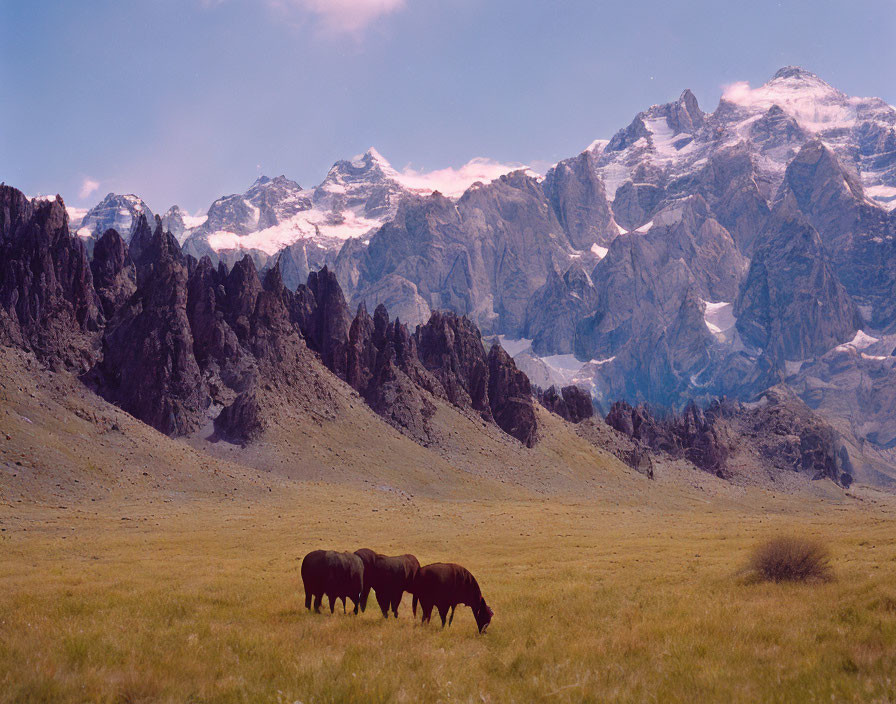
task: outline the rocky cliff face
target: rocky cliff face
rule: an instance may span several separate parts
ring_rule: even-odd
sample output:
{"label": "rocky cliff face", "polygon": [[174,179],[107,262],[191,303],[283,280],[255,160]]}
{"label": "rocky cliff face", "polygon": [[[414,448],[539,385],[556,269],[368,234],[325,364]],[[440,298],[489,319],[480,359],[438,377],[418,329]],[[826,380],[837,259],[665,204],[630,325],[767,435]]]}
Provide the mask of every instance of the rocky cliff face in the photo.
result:
{"label": "rocky cliff face", "polygon": [[103,312],[107,320],[112,318],[114,314],[136,292],[136,267],[130,256],[126,243],[114,229],[109,229],[100,238],[94,247],[92,260],[90,264],[94,286],[101,302]]}
{"label": "rocky cliff face", "polygon": [[867,322],[875,327],[886,328],[896,322],[888,308],[893,278],[895,228],[892,215],[872,202],[866,195],[862,179],[855,167],[840,158],[819,139],[807,143],[788,166],[781,195],[791,197],[807,221],[818,233],[828,259],[846,290],[857,303],[871,309]]}
{"label": "rocky cliff face", "polygon": [[751,454],[759,458],[769,471],[802,473],[813,479],[828,479],[847,487],[852,483],[852,463],[838,433],[815,415],[788,390],[771,389],[756,403],[746,406],[730,401],[715,401],[704,411],[689,403],[682,413],[657,417],[646,406],[632,407],[622,401],[613,405],[606,419],[607,424],[622,434],[637,441],[643,446],[673,458],[684,458],[700,468],[723,477],[732,477],[735,455]]}
{"label": "rocky cliff face", "polygon": [[[528,355],[574,355],[580,360],[579,381],[588,381],[599,399],[645,401],[681,408],[689,397],[707,401],[720,393],[747,399],[789,376],[788,364],[817,357],[852,338],[864,325],[875,335],[896,329],[896,243],[893,226],[896,180],[891,145],[896,143],[896,112],[879,99],[849,98],[803,68],[785,67],[763,86],[728,91],[714,112],[703,112],[688,90],[676,102],[650,107],[607,142],[596,142],[578,156],[558,163],[534,189],[528,206],[508,186],[530,193],[511,178],[469,192],[456,202],[428,198],[411,203],[372,237],[370,246],[346,245],[336,267],[358,301],[369,295],[420,316],[424,306],[449,308],[469,315],[484,330],[533,341]],[[523,250],[529,262],[518,267]]]}
{"label": "rocky cliff face", "polygon": [[586,151],[576,157],[562,161],[548,171],[542,187],[569,242],[575,250],[588,250],[594,245],[605,245],[619,233],[603,184],[596,171],[595,157],[592,152]]}
{"label": "rocky cliff face", "polygon": [[139,197],[133,194],[121,194],[109,193],[102,201],[88,211],[79,225],[78,234],[84,239],[97,239],[108,229],[115,229],[126,242],[130,240],[139,219],[142,215],[149,222],[153,221],[154,215],[145,202]]}
{"label": "rocky cliff face", "polygon": [[862,322],[856,306],[837,277],[819,235],[798,208],[792,193],[786,190],[774,211],[767,228],[760,234],[750,268],[735,307],[738,330],[746,342],[761,349],[770,348],[787,360],[801,360],[818,355],[853,337]]}
{"label": "rocky cliff face", "polygon": [[539,402],[550,411],[573,423],[579,423],[594,416],[594,408],[590,394],[586,391],[574,385],[570,385],[559,389],[555,386],[549,387],[546,391],[538,390],[537,394]]}
{"label": "rocky cliff face", "polygon": [[[43,361],[83,372],[85,383],[138,418],[170,435],[182,435],[213,426],[216,437],[244,444],[258,439],[268,427],[272,403],[320,409],[327,405],[331,388],[316,370],[315,353],[388,422],[420,443],[438,445],[446,439],[436,420],[438,404],[450,404],[483,422],[492,423],[527,447],[535,445],[539,432],[530,381],[499,344],[485,350],[479,330],[467,319],[451,312],[436,312],[413,333],[380,304],[371,317],[363,304],[352,318],[335,275],[324,268],[294,292],[287,287],[277,264],[261,278],[250,256],[230,267],[188,257],[156,217],[153,227],[141,216],[129,247],[115,231],[107,231],[96,243],[93,262],[88,266],[84,245],[69,233],[62,201],[32,201],[5,186],[0,193],[0,241],[4,256],[0,283],[3,342],[33,350]],[[623,458],[645,474],[653,473],[649,452],[682,458],[722,476],[732,476],[732,457],[742,445],[773,468],[848,483],[853,473],[850,451],[835,431],[785,389],[768,391],[756,405],[712,402],[704,412],[691,402],[682,413],[657,416],[643,406],[613,405],[606,422],[625,437]],[[690,333],[706,313],[693,274],[681,305],[657,337],[644,337],[653,354],[639,352],[651,375],[675,375],[713,361],[711,342],[691,339]],[[538,393],[548,410],[581,424],[594,412],[590,396],[575,386]],[[841,348],[855,363],[883,363],[891,341],[860,334]],[[715,285],[722,279],[705,274],[702,285]],[[673,243],[683,236],[661,229]],[[825,365],[844,366],[828,354]],[[875,438],[887,442],[881,425]]]}
{"label": "rocky cliff face", "polygon": [[[195,354],[215,410],[246,392],[257,361],[250,347],[273,339],[253,334],[251,306],[264,299],[242,261],[247,253],[261,276],[275,268],[284,292],[276,294],[293,328],[333,371],[365,390],[373,377],[388,379],[394,393],[381,396],[363,390],[379,408],[396,408],[419,389],[496,421],[488,388],[487,355],[474,355],[463,325],[446,331],[446,309],[490,334],[530,341],[529,361],[545,370],[543,385],[583,384],[605,405],[621,399],[683,409],[690,398],[704,405],[723,394],[750,401],[770,386],[789,380],[807,402],[848,412],[817,384],[857,400],[870,388],[877,405],[868,424],[848,422],[859,440],[889,450],[885,359],[890,352],[858,350],[848,363],[837,349],[865,336],[883,340],[896,331],[896,113],[881,99],[848,97],[808,71],[786,66],[761,87],[737,86],[727,91],[714,111],[705,113],[688,90],[675,101],[646,109],[615,135],[554,166],[542,180],[520,170],[451,198],[412,187],[375,151],[335,164],[320,187],[304,190],[286,178],[260,179],[245,193],[216,200],[204,225],[189,229],[183,212],[169,211],[162,228],[190,233],[184,251],[210,263],[188,264],[188,310]],[[138,291],[137,276],[156,229],[155,220],[138,198],[109,195],[88,221],[87,242],[100,242],[97,222],[120,217],[121,244],[110,238],[86,268],[74,245],[53,235],[53,206],[30,203],[16,208],[47,209],[39,246],[6,243],[3,333],[72,366],[90,367],[98,360],[104,328]],[[410,329],[396,323],[391,343],[371,343],[376,315],[353,332],[352,311],[363,303],[367,311],[383,305]],[[16,265],[31,255],[58,280],[43,294]],[[423,401],[408,401],[397,425],[425,415]],[[428,336],[458,349],[433,355]],[[417,352],[398,354],[405,338]],[[308,278],[326,265],[327,280]],[[237,268],[242,280],[227,282]]]}
{"label": "rocky cliff face", "polygon": [[434,312],[428,322],[411,334],[406,326],[397,319],[390,321],[385,305],[378,306],[372,319],[363,303],[351,323],[342,292],[332,273],[325,269],[310,276],[308,285],[297,290],[296,299],[305,298],[306,304],[297,307],[297,318],[310,346],[319,353],[326,366],[356,389],[374,410],[402,431],[424,443],[437,442],[438,430],[429,423],[435,409],[430,398],[438,398],[496,425],[528,446],[534,444],[537,435],[532,392],[527,378],[503,351],[486,355],[480,332],[469,320],[452,313]]}
{"label": "rocky cliff face", "polygon": [[60,199],[29,201],[19,190],[0,184],[0,333],[7,342],[32,350],[51,365],[82,371],[91,365],[96,357],[103,317],[101,302],[94,288],[92,274],[83,243],[69,235],[65,207]]}
{"label": "rocky cliff face", "polygon": [[500,345],[493,345],[488,356],[488,389],[490,410],[497,425],[510,435],[516,438],[528,447],[533,447],[537,440],[537,424],[533,403],[533,393],[527,376],[517,368],[512,359]]}
{"label": "rocky cliff face", "polygon": [[363,298],[367,291],[387,276],[409,282],[418,296],[432,308],[448,308],[467,316],[484,331],[502,329],[519,334],[525,323],[526,306],[532,294],[544,284],[550,271],[556,268],[566,271],[574,250],[541,187],[535,179],[519,171],[485,185],[472,188],[456,202],[437,194],[429,197],[403,200],[395,218],[375,233],[366,249],[346,253],[357,260],[353,267],[342,261],[337,266],[357,270],[356,298]]}
{"label": "rocky cliff face", "polygon": [[581,262],[574,262],[562,276],[552,269],[545,284],[534,292],[527,306],[525,327],[523,336],[532,340],[532,349],[537,354],[574,354],[579,323],[586,316],[592,313],[599,303],[597,290],[591,277]]}
{"label": "rocky cliff face", "polygon": [[142,255],[138,269],[136,293],[115,313],[104,335],[102,359],[89,377],[101,394],[139,419],[169,435],[183,435],[194,431],[202,424],[208,396],[193,350],[193,338],[187,314],[187,264],[174,237],[162,231],[160,223]]}
{"label": "rocky cliff face", "polygon": [[633,408],[624,402],[617,402],[611,409],[606,419],[608,425],[654,449],[674,457],[683,457],[702,469],[723,476],[730,449],[729,431],[720,420],[728,409],[719,404],[711,406],[707,415],[694,404],[688,404],[680,415],[675,414],[659,419],[653,416],[648,408],[644,406]]}

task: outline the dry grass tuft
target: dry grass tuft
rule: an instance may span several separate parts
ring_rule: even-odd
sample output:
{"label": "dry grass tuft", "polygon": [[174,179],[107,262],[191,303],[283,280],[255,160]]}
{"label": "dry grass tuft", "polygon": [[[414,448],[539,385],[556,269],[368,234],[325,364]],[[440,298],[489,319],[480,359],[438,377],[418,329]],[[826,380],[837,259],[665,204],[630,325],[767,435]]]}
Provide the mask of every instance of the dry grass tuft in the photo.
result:
{"label": "dry grass tuft", "polygon": [[768,540],[755,548],[750,563],[751,570],[755,578],[763,581],[782,582],[805,582],[826,581],[832,578],[830,563],[830,553],[826,545],[819,540],[795,536],[780,536]]}

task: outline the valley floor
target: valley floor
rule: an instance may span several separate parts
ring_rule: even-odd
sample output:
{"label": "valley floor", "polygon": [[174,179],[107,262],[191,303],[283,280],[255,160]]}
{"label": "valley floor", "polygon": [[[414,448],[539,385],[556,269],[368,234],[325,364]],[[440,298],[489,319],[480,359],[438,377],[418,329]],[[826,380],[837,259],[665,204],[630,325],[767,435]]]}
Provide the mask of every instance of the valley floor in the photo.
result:
{"label": "valley floor", "polygon": [[[896,701],[896,505],[883,495],[795,496],[750,489],[738,497],[668,495],[658,488],[626,498],[476,499],[423,498],[392,490],[297,482],[261,498],[221,498],[73,501],[64,507],[22,502],[0,502],[0,702],[93,701],[101,702],[562,701]],[[383,621],[373,601],[363,616],[313,615],[304,610],[299,571],[301,556],[320,546],[354,550],[365,546],[389,553],[412,551],[422,561],[457,561],[472,569],[496,615],[486,636],[477,635],[471,612],[461,606],[451,628],[414,623],[406,596],[398,620]],[[764,537],[784,532],[821,537],[831,545],[835,581],[810,585],[750,584],[743,572],[751,547]]]}

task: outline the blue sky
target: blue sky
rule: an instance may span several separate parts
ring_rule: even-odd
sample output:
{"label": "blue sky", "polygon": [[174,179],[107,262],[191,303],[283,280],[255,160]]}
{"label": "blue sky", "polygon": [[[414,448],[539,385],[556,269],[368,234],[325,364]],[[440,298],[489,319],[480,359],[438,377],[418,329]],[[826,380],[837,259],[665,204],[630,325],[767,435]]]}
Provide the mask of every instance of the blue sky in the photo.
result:
{"label": "blue sky", "polygon": [[60,192],[69,204],[90,206],[109,191],[138,193],[158,212],[177,202],[195,213],[221,194],[243,191],[260,174],[286,174],[308,187],[320,182],[331,164],[374,146],[398,168],[425,170],[459,166],[476,157],[543,166],[582,151],[593,139],[610,137],[641,109],[676,98],[684,88],[692,88],[704,110],[714,110],[724,85],[739,81],[762,84],[782,65],[800,64],[849,94],[879,96],[896,105],[896,0],[709,1],[459,0],[0,0],[0,179],[31,194]]}

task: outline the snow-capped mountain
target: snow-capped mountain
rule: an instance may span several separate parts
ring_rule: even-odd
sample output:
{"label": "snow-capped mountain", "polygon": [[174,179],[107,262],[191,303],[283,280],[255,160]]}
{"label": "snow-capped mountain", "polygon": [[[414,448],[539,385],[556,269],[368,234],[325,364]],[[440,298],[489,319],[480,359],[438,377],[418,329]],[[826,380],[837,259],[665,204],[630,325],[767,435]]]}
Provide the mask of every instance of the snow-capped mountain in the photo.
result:
{"label": "snow-capped mountain", "polygon": [[173,205],[162,217],[162,225],[165,231],[170,232],[182,244],[189,232],[205,223],[208,218],[207,215],[194,216],[183,210],[177,205]]}
{"label": "snow-capped mountain", "polygon": [[245,193],[220,198],[209,208],[207,222],[186,232],[185,249],[195,256],[207,255],[231,259],[251,252],[260,263],[291,245],[304,242],[306,247],[330,251],[334,256],[346,239],[365,238],[374,230],[393,218],[402,198],[411,195],[428,195],[447,186],[451,195],[459,195],[474,182],[491,180],[515,168],[484,160],[474,160],[461,169],[437,171],[429,174],[413,171],[398,172],[378,151],[372,148],[350,160],[340,160],[333,165],[319,186],[306,190],[284,176],[272,179],[262,175]]}
{"label": "snow-capped mountain", "polygon": [[139,216],[144,215],[150,222],[154,217],[153,213],[141,198],[133,194],[127,194],[121,195],[109,192],[102,201],[88,211],[81,221],[77,229],[77,234],[81,237],[87,239],[97,239],[108,229],[115,229],[125,241],[129,241]]}
{"label": "snow-capped mountain", "polygon": [[[557,163],[542,179],[522,169],[476,159],[460,169],[426,172],[395,168],[375,150],[335,163],[319,186],[307,190],[285,177],[257,179],[246,192],[216,199],[204,219],[192,219],[177,207],[167,211],[163,224],[197,260],[205,255],[231,266],[248,254],[258,268],[278,262],[281,283],[294,289],[325,263],[337,277],[351,305],[383,305],[413,327],[441,308],[464,314],[488,336],[498,336],[536,383],[575,383],[588,388],[599,403],[627,400],[674,408],[723,396],[748,401],[775,384],[788,384],[811,406],[850,430],[860,458],[866,445],[896,458],[892,429],[896,418],[896,109],[879,99],[849,97],[802,68],[786,67],[757,89],[741,82],[728,87],[714,112],[704,112],[689,89],[672,102],[647,108],[609,139],[597,140],[581,153]],[[80,234],[94,236],[113,226],[128,239],[139,212],[151,215],[137,196],[109,196],[85,217]]]}
{"label": "snow-capped mountain", "polygon": [[[433,197],[404,199],[397,216],[372,235],[368,246],[345,245],[334,268],[356,301],[406,310],[412,323],[426,318],[430,309],[448,307],[468,315],[485,331],[518,348],[518,363],[538,381],[585,385],[601,403],[625,399],[670,407],[725,395],[746,400],[770,386],[785,381],[797,387],[807,402],[835,415],[845,406],[875,408],[853,432],[860,442],[893,437],[881,429],[896,419],[888,384],[867,381],[896,376],[896,110],[880,99],[849,97],[802,68],[785,67],[756,90],[743,83],[728,87],[714,112],[704,112],[688,89],[676,101],[646,109],[608,140],[596,140],[583,153],[556,164],[541,181],[519,174],[473,188],[454,202]],[[856,353],[851,340],[880,339],[874,355]]]}
{"label": "snow-capped mountain", "polygon": [[[634,213],[628,206],[633,197],[639,201],[654,201],[688,190],[691,177],[705,166],[715,154],[738,149],[749,153],[762,197],[770,199],[782,182],[786,166],[806,140],[820,139],[860,175],[866,196],[888,209],[896,208],[896,109],[879,99],[847,96],[809,71],[791,66],[780,69],[767,83],[753,90],[746,82],[728,86],[714,114],[702,113],[693,94],[686,90],[677,102],[654,106],[636,116],[630,125],[608,141],[597,141],[588,148],[596,156],[596,169],[605,185],[608,197],[614,201],[614,212],[624,217]],[[647,222],[642,208],[625,224],[635,228]]]}

